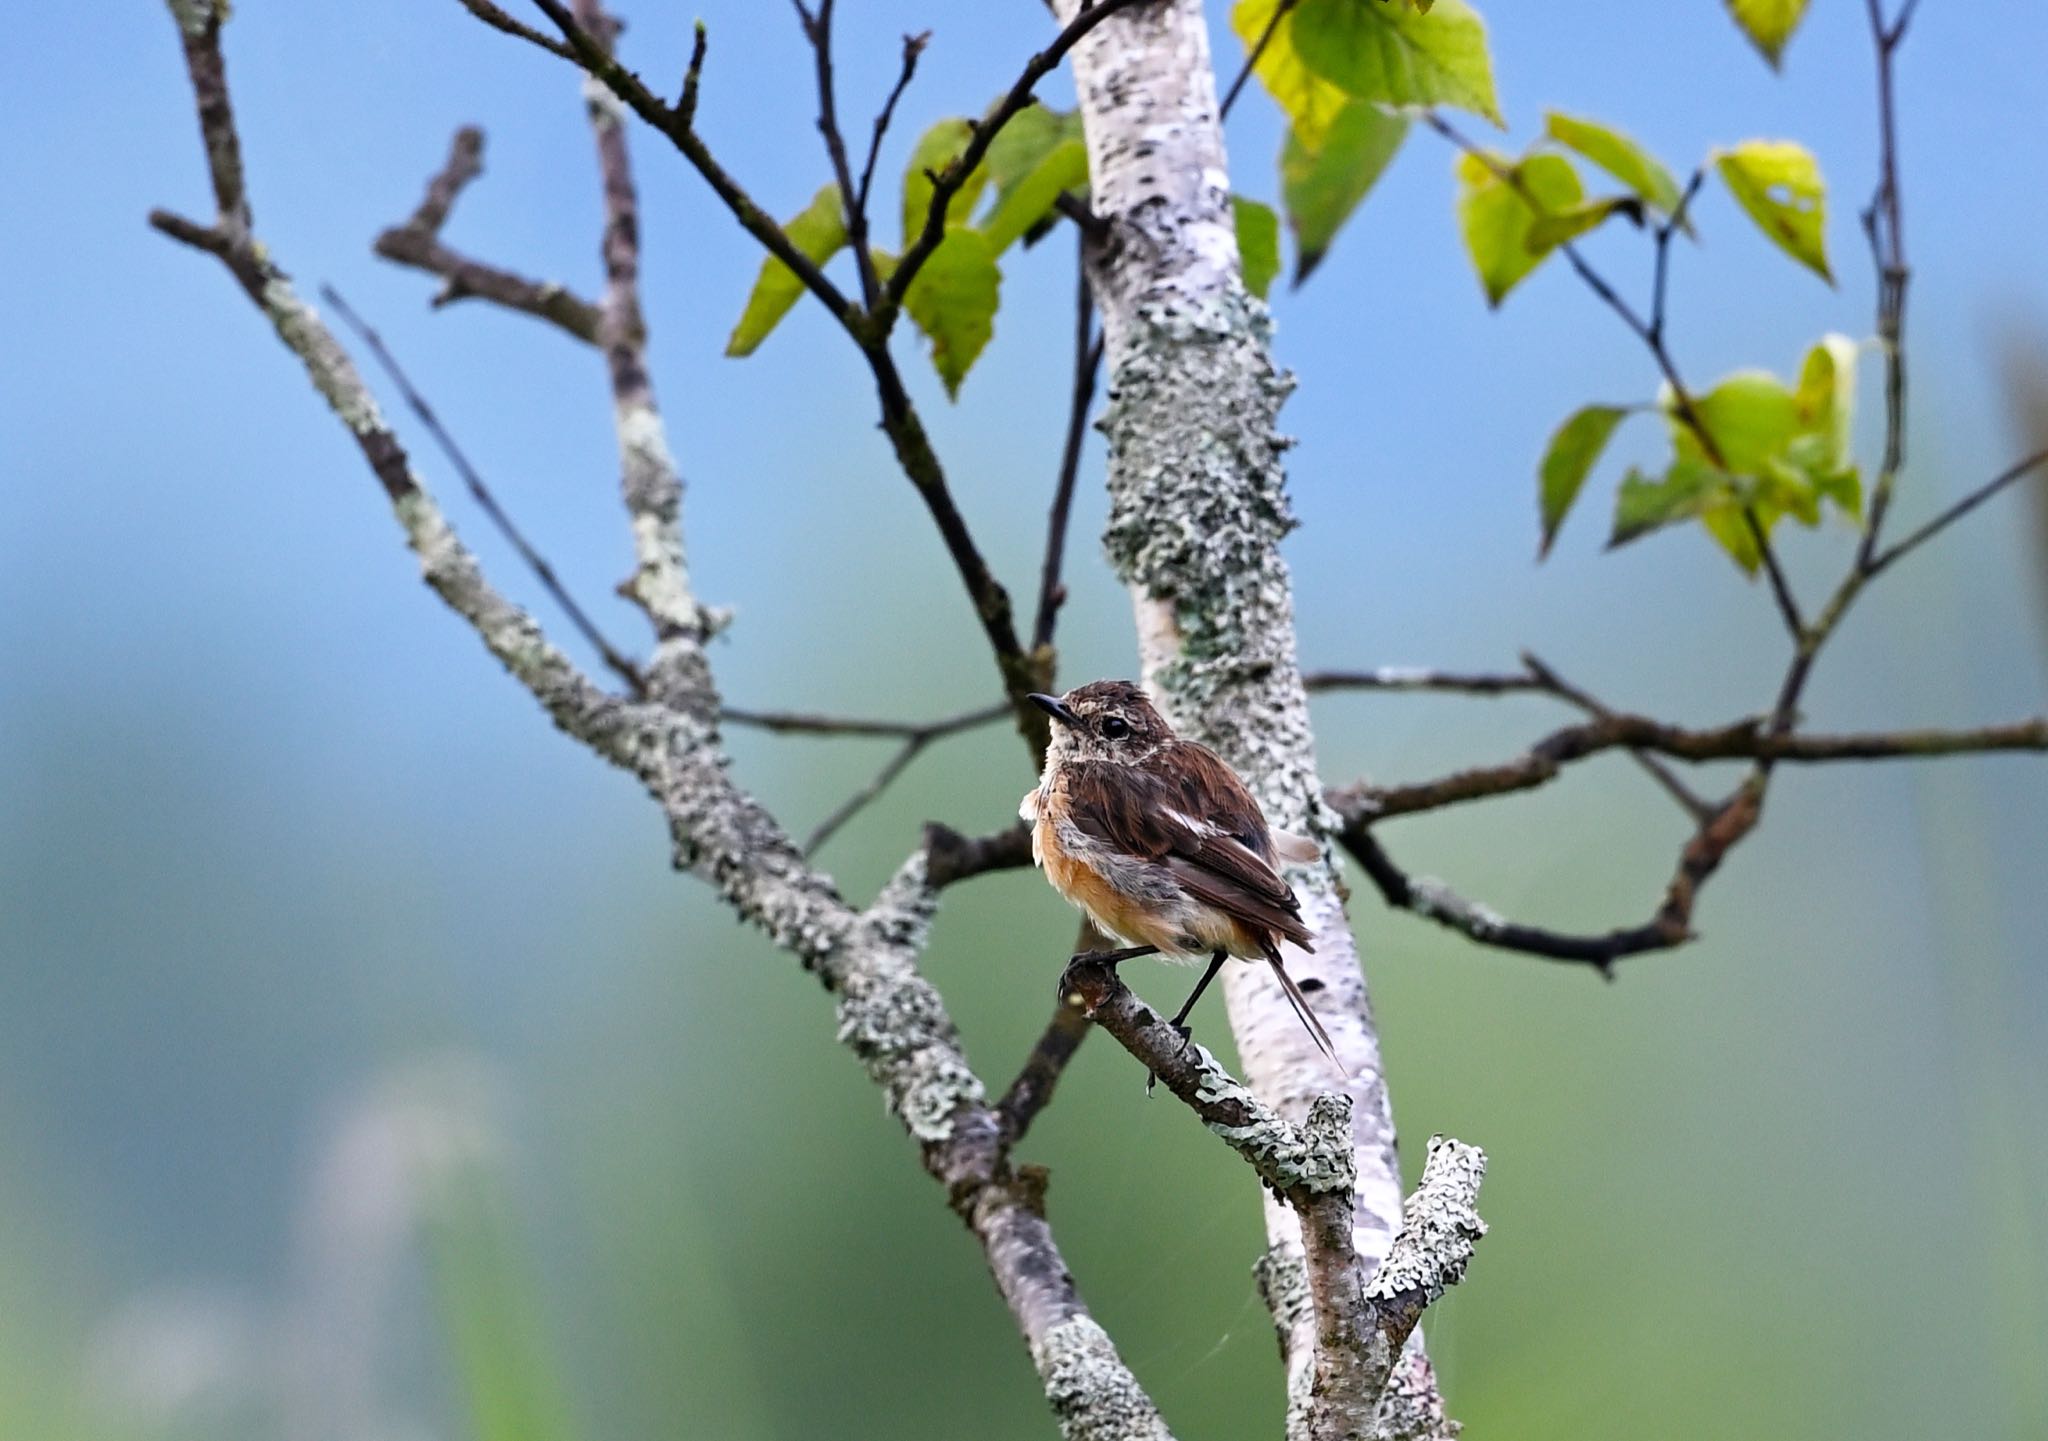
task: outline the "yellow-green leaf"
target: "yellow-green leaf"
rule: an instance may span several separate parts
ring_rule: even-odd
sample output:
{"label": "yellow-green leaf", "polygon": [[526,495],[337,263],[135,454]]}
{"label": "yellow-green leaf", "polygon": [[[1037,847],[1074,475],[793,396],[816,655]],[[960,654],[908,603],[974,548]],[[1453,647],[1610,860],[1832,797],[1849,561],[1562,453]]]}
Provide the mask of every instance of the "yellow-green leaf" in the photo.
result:
{"label": "yellow-green leaf", "polygon": [[1682,460],[1675,462],[1665,475],[1653,477],[1633,467],[1627,472],[1618,491],[1609,548],[1615,548],[1659,528],[1698,515],[1717,493],[1726,490],[1730,478],[1705,463]]}
{"label": "yellow-green leaf", "polygon": [[1582,185],[1573,167],[1560,155],[1541,153],[1516,161],[1491,153],[1484,157],[1461,153],[1457,167],[1459,186],[1458,213],[1465,243],[1491,305],[1495,305],[1546,256],[1550,247],[1531,246],[1531,229],[1541,218],[1569,213],[1584,201]]}
{"label": "yellow-green leaf", "polygon": [[1613,432],[1627,412],[1623,407],[1590,404],[1573,413],[1554,434],[1540,464],[1539,495],[1542,535],[1537,558],[1546,556],[1564,519]]}
{"label": "yellow-green leaf", "polygon": [[1783,50],[1804,15],[1810,0],[1724,0],[1734,21],[1775,69],[1780,63]]}
{"label": "yellow-green leaf", "polygon": [[[729,338],[725,354],[739,358],[751,354],[791,308],[802,293],[802,282],[784,262],[771,256],[765,259],[741,316]],[[822,264],[847,243],[840,189],[835,183],[822,186],[808,206],[782,228],[796,249],[814,262]]]}
{"label": "yellow-green leaf", "polygon": [[[920,138],[906,167],[903,191],[903,242],[906,249],[924,229],[934,193],[933,175],[942,174],[965,150],[974,129],[970,121],[956,116],[933,124]],[[990,176],[985,157],[953,196],[949,204],[946,223],[949,230],[966,224]]]}
{"label": "yellow-green leaf", "polygon": [[[1791,391],[1775,376],[1760,370],[1747,370],[1726,377],[1707,392],[1693,396],[1693,413],[1714,441],[1719,465],[1736,475],[1761,475],[1768,460],[1779,454],[1800,428],[1800,405]],[[1667,388],[1664,399],[1675,449],[1682,458],[1712,461],[1694,432],[1681,418]]]}
{"label": "yellow-green leaf", "polygon": [[1553,111],[1546,113],[1546,132],[1550,138],[1573,150],[1615,178],[1645,202],[1669,214],[1677,208],[1682,192],[1668,170],[1653,156],[1623,132],[1593,121]]}
{"label": "yellow-green leaf", "polygon": [[[1255,67],[1255,74],[1289,120],[1292,135],[1310,154],[1320,150],[1329,132],[1351,99],[1340,87],[1316,75],[1304,63],[1294,45],[1291,14],[1282,14]],[[1249,55],[1272,26],[1282,0],[1238,0],[1231,13],[1231,25]]]}
{"label": "yellow-green leaf", "polygon": [[1266,297],[1281,265],[1278,218],[1272,208],[1261,202],[1237,195],[1231,197],[1244,286],[1262,300]]}
{"label": "yellow-green leaf", "polygon": [[991,252],[998,255],[1049,216],[1059,195],[1087,182],[1088,160],[1085,144],[1076,138],[1060,142],[1000,196],[983,229]]}
{"label": "yellow-green leaf", "polygon": [[1715,153],[1715,167],[1741,207],[1773,242],[1832,284],[1832,279],[1825,253],[1825,185],[1812,153],[1793,141],[1752,140]]}
{"label": "yellow-green leaf", "polygon": [[905,295],[904,308],[931,343],[931,359],[949,395],[955,397],[967,371],[991,337],[999,297],[1000,273],[986,237],[976,229],[960,228],[949,231],[918,272]]}
{"label": "yellow-green leaf", "polygon": [[1544,253],[1594,229],[1616,214],[1624,215],[1640,226],[1642,218],[1642,202],[1634,196],[1609,196],[1585,202],[1563,211],[1538,217],[1531,224],[1525,238],[1526,246],[1539,253]]}
{"label": "yellow-green leaf", "polygon": [[1290,21],[1294,49],[1309,70],[1357,98],[1391,106],[1445,104],[1472,111],[1501,125],[1484,22],[1464,0],[1437,0],[1426,14],[1376,0],[1303,0]]}
{"label": "yellow-green leaf", "polygon": [[1342,224],[1358,206],[1390,162],[1406,135],[1408,122],[1364,101],[1348,102],[1327,133],[1320,149],[1312,149],[1291,128],[1283,145],[1280,163],[1283,204],[1295,238],[1296,260],[1293,284],[1300,286],[1321,261]]}

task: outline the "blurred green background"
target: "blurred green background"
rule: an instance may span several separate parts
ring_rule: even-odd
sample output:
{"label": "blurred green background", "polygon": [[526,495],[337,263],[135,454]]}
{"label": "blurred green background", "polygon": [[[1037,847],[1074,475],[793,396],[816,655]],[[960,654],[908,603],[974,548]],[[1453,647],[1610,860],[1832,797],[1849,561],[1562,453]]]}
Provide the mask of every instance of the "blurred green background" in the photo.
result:
{"label": "blurred green background", "polygon": [[[0,419],[0,1438],[1045,1437],[1050,1419],[976,1253],[848,1056],[817,987],[667,865],[659,818],[629,784],[562,740],[422,589],[359,459],[218,267],[142,230],[149,205],[201,206],[204,178],[170,20],[147,2],[91,13],[26,9],[4,58]],[[1469,1435],[1528,1438],[2048,1436],[2048,981],[2041,938],[2048,766],[2010,758],[1792,772],[1702,905],[1700,945],[1628,964],[1620,981],[1475,949],[1355,898],[1410,1168],[1437,1129],[1487,1147],[1489,1237],[1468,1283],[1431,1314],[1431,1345]],[[1416,136],[1304,295],[1277,299],[1301,531],[1290,541],[1309,663],[1504,666],[1526,645],[1610,701],[1708,723],[1762,708],[1783,658],[1769,599],[1689,532],[1604,556],[1591,514],[1536,568],[1532,470],[1549,428],[1577,403],[1646,396],[1647,362],[1558,266],[1489,315],[1454,241],[1447,153]],[[381,326],[515,511],[616,636],[634,632],[608,588],[627,568],[600,365],[533,324],[473,307],[429,314],[429,283],[374,263],[368,237],[409,210],[456,123],[484,123],[492,151],[448,238],[493,260],[594,288],[597,200],[574,80],[443,4],[244,4],[228,35],[261,232],[306,285],[329,277]],[[993,678],[928,524],[887,457],[851,350],[805,309],[745,365],[717,356],[759,259],[680,164],[640,136],[656,373],[688,478],[692,565],[702,596],[739,612],[715,659],[734,703],[918,716],[981,703]],[[1702,205],[1703,246],[1679,254],[1674,339],[1690,377],[1792,362],[1822,330],[1868,331],[1871,287],[1852,217],[1872,178],[1871,71],[1860,6],[1823,0],[1773,77],[1707,0],[1655,7],[1493,4],[1487,15],[1517,141],[1555,104],[1626,126],[1676,165],[1751,133],[1807,140],[1833,183],[1834,292],[1767,250],[1722,196]],[[1274,1435],[1281,1388],[1254,1285],[1258,1199],[1242,1170],[1110,1046],[1090,1044],[1026,1151],[1053,1169],[1052,1215],[1084,1292],[1183,1437]],[[2000,406],[1999,325],[2047,305],[2048,165],[2010,115],[2048,41],[2038,6],[1928,4],[1901,63],[1916,371],[1907,524],[1989,475],[2019,444]],[[2042,709],[2042,553],[2013,497],[1883,580],[1825,659],[1809,711],[1825,727],[1975,723]],[[1684,833],[1678,814],[1618,759],[1528,797],[1390,829],[1402,858],[1519,917],[1592,928],[1645,915]],[[916,377],[963,504],[1014,591],[1033,579],[1062,416],[1071,253],[1062,240],[1011,267],[996,341],[953,408]],[[950,893],[928,962],[984,1075],[1000,1086],[1042,1023],[1072,918],[1033,875],[1006,875]],[[713,2],[703,128],[767,205],[793,213],[821,181],[805,56],[784,6]],[[891,79],[898,34],[935,28],[904,127],[982,106],[1046,34],[1039,6],[847,0],[840,93],[863,116]],[[1506,754],[1562,718],[1539,703],[1355,697],[1317,703],[1327,774],[1411,777]],[[1029,780],[1017,744],[996,728],[940,744],[823,855],[849,894],[865,899],[934,816],[971,830],[1000,824]],[[736,734],[737,775],[803,829],[884,758],[874,745]],[[1093,448],[1077,519],[1062,680],[1130,671],[1129,613],[1092,544],[1103,509]],[[1231,134],[1239,188],[1271,199],[1278,130],[1254,93]],[[628,55],[654,77],[678,72],[686,12],[635,5]],[[562,628],[421,443],[421,463],[501,580]],[[1817,595],[1851,544],[1837,529],[1787,541],[1795,580]],[[1601,235],[1602,260],[1640,284],[1639,241]],[[1648,429],[1624,436],[1583,507],[1594,511]]]}

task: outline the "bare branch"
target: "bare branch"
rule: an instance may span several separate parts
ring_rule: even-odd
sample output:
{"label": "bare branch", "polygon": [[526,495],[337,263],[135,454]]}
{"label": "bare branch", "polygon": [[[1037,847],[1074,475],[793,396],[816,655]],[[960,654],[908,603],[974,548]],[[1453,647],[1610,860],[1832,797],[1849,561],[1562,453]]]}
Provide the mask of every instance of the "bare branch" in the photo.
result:
{"label": "bare branch", "polygon": [[636,695],[644,692],[644,679],[636,665],[614,647],[566,589],[550,563],[530,543],[498,501],[424,396],[416,388],[375,329],[361,319],[332,285],[322,285],[321,297],[379,362],[406,403],[451,464],[480,508],[530,569],[584,639]]}
{"label": "bare branch", "polygon": [[1094,396],[1103,353],[1102,341],[1094,334],[1094,304],[1086,269],[1089,236],[1082,230],[1078,240],[1080,263],[1077,284],[1073,379],[1061,461],[1050,511],[1032,644],[1035,652],[1052,646],[1059,610],[1067,597],[1062,575],[1064,550],[1087,424],[1087,413]]}
{"label": "bare branch", "polygon": [[380,233],[372,247],[380,257],[441,277],[445,284],[432,303],[437,307],[475,297],[543,319],[585,342],[596,344],[599,319],[597,307],[558,283],[534,280],[474,259],[443,244],[439,235],[462,189],[482,172],[483,132],[474,126],[456,131],[445,166],[430,179],[425,196],[409,219]]}
{"label": "bare branch", "polygon": [[1248,52],[1242,66],[1224,94],[1219,110],[1219,117],[1227,119],[1240,94],[1273,40],[1280,26],[1299,0],[1279,0],[1268,22]]}
{"label": "bare branch", "polygon": [[1091,1029],[1087,1014],[1062,985],[1049,1021],[1018,1074],[995,1106],[1001,1122],[1006,1147],[1020,1142],[1039,1113],[1049,1104],[1065,1068]]}
{"label": "bare branch", "polygon": [[1008,704],[997,703],[933,720],[912,721],[842,717],[808,712],[754,710],[728,707],[721,713],[725,721],[784,734],[862,736],[936,739],[995,721],[1008,714]]}
{"label": "bare branch", "polygon": [[[599,245],[607,283],[599,314],[597,339],[606,359],[620,462],[620,493],[631,524],[636,567],[620,592],[639,606],[654,629],[658,644],[648,672],[654,694],[664,697],[672,685],[692,686],[691,650],[716,626],[690,594],[680,526],[682,482],[651,381],[646,356],[648,334],[640,297],[640,229],[638,197],[621,113],[612,94],[592,82],[584,83],[584,100],[596,152],[605,220]],[[576,0],[577,14],[585,32],[608,53],[620,27],[597,0]]]}
{"label": "bare branch", "polygon": [[1312,693],[1359,689],[1395,692],[1444,692],[1483,696],[1495,696],[1525,692],[1543,692],[1550,689],[1541,679],[1530,673],[1462,673],[1421,667],[1389,666],[1368,671],[1318,670],[1303,672],[1303,686]]}
{"label": "bare branch", "polygon": [[893,118],[896,106],[912,81],[919,58],[931,37],[930,30],[903,37],[901,69],[895,83],[875,120],[867,153],[853,203],[863,213],[867,211],[873,178],[882,144]]}
{"label": "bare branch", "polygon": [[793,0],[804,34],[813,51],[819,105],[818,126],[839,191],[848,244],[854,255],[865,306],[874,307],[881,288],[868,239],[868,217],[861,191],[856,186],[839,121],[835,94],[832,34],[835,0],[821,0],[814,15],[801,0]]}
{"label": "bare branch", "polygon": [[1032,864],[1031,839],[1029,829],[1020,823],[986,836],[970,837],[936,822],[926,825],[924,847],[929,859],[931,883],[935,890],[989,872],[1022,868]]}
{"label": "bare branch", "polygon": [[1935,536],[2007,487],[2024,478],[2035,469],[2048,463],[2048,450],[2040,450],[2018,461],[1873,558],[1868,564],[1867,573],[1873,576]]}
{"label": "bare branch", "polygon": [[460,4],[474,16],[496,30],[523,40],[563,59],[575,61],[576,56],[568,46],[518,21],[489,0],[457,0]]}

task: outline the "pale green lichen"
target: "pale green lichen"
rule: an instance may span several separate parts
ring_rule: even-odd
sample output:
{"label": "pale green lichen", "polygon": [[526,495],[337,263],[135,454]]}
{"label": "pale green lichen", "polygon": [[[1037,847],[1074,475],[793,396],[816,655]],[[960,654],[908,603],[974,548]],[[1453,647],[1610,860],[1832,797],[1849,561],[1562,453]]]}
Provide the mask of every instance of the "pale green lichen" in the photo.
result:
{"label": "pale green lichen", "polygon": [[319,318],[317,312],[298,297],[283,274],[272,274],[263,285],[260,302],[282,341],[300,358],[316,388],[343,423],[359,437],[384,428],[380,410],[348,357]]}
{"label": "pale green lichen", "polygon": [[168,0],[168,8],[179,28],[186,35],[197,38],[205,34],[210,25],[217,23],[224,24],[231,18],[231,6],[228,0]]}
{"label": "pale green lichen", "polygon": [[1486,1156],[1482,1149],[1440,1135],[1431,1138],[1423,1173],[1404,1209],[1404,1221],[1386,1257],[1367,1285],[1367,1296],[1380,1300],[1418,1292],[1426,1305],[1462,1279],[1478,1239],[1484,1237],[1487,1227],[1476,1211],[1476,1198],[1486,1170]]}
{"label": "pale green lichen", "polygon": [[1158,1412],[1121,1359],[1105,1330],[1091,1318],[1080,1314],[1049,1329],[1034,1349],[1034,1358],[1065,1441],[1171,1441],[1171,1435]]}

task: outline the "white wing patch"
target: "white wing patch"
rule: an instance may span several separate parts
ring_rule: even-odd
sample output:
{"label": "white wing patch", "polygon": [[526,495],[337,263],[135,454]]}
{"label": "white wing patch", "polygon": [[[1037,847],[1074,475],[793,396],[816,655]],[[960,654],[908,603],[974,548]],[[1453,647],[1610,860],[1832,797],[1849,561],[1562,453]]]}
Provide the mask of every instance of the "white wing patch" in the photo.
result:
{"label": "white wing patch", "polygon": [[1317,860],[1321,854],[1320,846],[1314,839],[1276,828],[1271,831],[1271,838],[1276,854],[1284,860],[1301,863]]}

